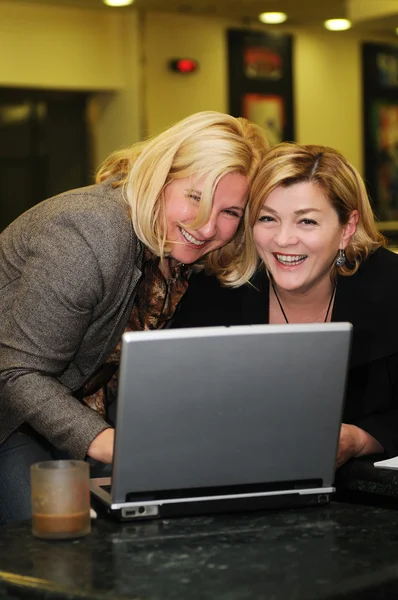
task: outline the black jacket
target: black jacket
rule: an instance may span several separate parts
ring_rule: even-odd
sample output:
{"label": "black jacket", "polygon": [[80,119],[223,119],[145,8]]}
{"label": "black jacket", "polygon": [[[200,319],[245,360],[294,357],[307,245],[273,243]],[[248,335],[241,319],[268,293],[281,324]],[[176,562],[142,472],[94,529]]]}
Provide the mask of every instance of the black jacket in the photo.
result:
{"label": "black jacket", "polygon": [[[360,265],[360,269],[352,276],[339,276],[332,316],[332,322],[348,321],[353,324],[354,330],[349,373],[343,418],[343,422],[355,424],[369,433],[381,443],[388,457],[398,455],[398,255],[384,249],[379,249]],[[235,289],[221,287],[217,279],[201,273],[192,277],[190,286],[177,311],[172,327],[193,327],[225,325],[259,324],[268,323],[269,301],[269,282],[264,269],[260,269],[253,280],[255,288],[248,285]]]}

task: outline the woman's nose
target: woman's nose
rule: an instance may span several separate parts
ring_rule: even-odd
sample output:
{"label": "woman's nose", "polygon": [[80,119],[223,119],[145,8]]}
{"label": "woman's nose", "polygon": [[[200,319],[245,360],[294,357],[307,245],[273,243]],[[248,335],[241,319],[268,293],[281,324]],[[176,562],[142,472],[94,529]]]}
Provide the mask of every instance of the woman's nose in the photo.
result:
{"label": "woman's nose", "polygon": [[294,233],[289,225],[281,226],[278,230],[275,236],[275,241],[280,248],[285,247],[297,243],[297,237]]}
{"label": "woman's nose", "polygon": [[205,239],[211,239],[216,236],[217,226],[217,216],[212,214],[211,214],[208,221],[201,227],[197,229],[198,233]]}

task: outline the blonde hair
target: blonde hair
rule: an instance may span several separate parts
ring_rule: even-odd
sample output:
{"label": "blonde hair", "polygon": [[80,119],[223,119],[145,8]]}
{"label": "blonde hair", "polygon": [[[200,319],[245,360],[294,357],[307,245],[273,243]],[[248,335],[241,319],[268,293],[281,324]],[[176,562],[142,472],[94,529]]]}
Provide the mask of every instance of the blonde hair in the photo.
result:
{"label": "blonde hair", "polygon": [[[214,191],[221,178],[229,173],[238,173],[246,176],[250,185],[257,171],[261,159],[268,146],[261,128],[242,118],[237,118],[219,112],[207,111],[191,115],[152,139],[114,153],[106,160],[97,173],[97,183],[112,176],[116,177],[115,185],[122,185],[124,196],[130,206],[133,226],[138,238],[154,253],[162,258],[171,250],[167,239],[163,198],[165,187],[173,180],[187,177],[206,178],[197,215],[189,227],[193,229],[203,226],[208,220],[211,210]],[[245,274],[252,259],[252,250],[248,247],[245,232],[245,219],[242,219],[234,238],[224,246],[203,257],[201,268],[205,267],[208,272],[216,274],[225,285],[241,285],[245,280]]]}
{"label": "blonde hair", "polygon": [[[371,206],[363,180],[355,168],[337,151],[328,147],[316,145],[301,145],[293,143],[282,143],[273,147],[265,156],[251,189],[248,210],[248,215],[250,244],[254,247],[253,228],[259,217],[262,206],[271,192],[280,186],[286,187],[303,182],[310,182],[317,185],[336,211],[341,226],[346,225],[353,210],[358,210],[359,218],[356,230],[345,250],[348,264],[341,267],[336,267],[332,274],[352,275],[357,271],[362,260],[378,248],[387,244],[384,236],[378,231]],[[251,276],[258,265],[258,258],[253,260],[249,270]]]}

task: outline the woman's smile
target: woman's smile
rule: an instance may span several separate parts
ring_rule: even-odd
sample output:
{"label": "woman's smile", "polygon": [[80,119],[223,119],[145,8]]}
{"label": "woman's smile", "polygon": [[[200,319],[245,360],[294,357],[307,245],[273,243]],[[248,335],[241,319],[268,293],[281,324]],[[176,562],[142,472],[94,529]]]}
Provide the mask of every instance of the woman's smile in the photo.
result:
{"label": "woman's smile", "polygon": [[302,265],[307,258],[307,255],[303,254],[284,254],[275,252],[272,253],[276,260],[278,265],[282,266],[284,268],[293,268]]}
{"label": "woman's smile", "polygon": [[200,248],[203,247],[207,240],[199,240],[186,230],[181,227],[179,227],[182,238],[184,242],[191,246]]}

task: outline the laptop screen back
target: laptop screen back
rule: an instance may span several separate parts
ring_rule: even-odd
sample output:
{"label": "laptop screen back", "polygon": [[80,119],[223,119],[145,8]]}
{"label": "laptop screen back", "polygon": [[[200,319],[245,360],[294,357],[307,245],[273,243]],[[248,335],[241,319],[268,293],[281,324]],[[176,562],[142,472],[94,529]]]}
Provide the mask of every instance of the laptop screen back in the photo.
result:
{"label": "laptop screen back", "polygon": [[144,494],[153,491],[244,485],[270,482],[321,479],[324,485],[332,485],[345,387],[352,327],[349,323],[300,325],[265,325],[185,329],[124,333],[119,383],[115,451],[112,479],[112,500],[121,502],[131,493]]}

